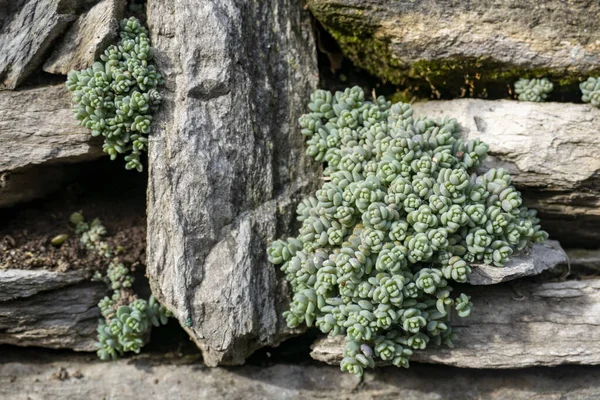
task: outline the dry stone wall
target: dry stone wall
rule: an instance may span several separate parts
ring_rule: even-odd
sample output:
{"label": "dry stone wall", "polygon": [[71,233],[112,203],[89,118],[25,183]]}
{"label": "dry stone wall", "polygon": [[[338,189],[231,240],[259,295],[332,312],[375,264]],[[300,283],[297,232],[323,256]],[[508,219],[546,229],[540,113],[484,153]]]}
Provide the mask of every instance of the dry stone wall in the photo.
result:
{"label": "dry stone wall", "polygon": [[[281,314],[289,304],[289,289],[279,271],[267,261],[265,250],[270,241],[295,234],[295,205],[319,186],[320,166],[308,162],[297,122],[319,80],[314,27],[308,10],[295,0],[211,0],[199,2],[148,0],[147,17],[156,63],[165,78],[163,106],[155,116],[149,147],[147,271],[153,293],[168,307],[201,351],[206,366],[241,364],[258,348],[277,345],[301,331],[287,328]],[[465,292],[473,295],[474,314],[456,325],[459,338],[455,348],[416,352],[413,361],[471,368],[507,368],[600,363],[600,286],[599,282],[600,212],[599,110],[589,105],[561,103],[525,103],[507,100],[460,99],[414,103],[416,116],[456,117],[465,138],[479,137],[490,145],[490,157],[483,168],[508,168],[529,206],[539,208],[544,226],[556,240],[536,246],[501,269],[476,264]],[[346,56],[384,80],[398,83],[460,58],[476,59],[507,71],[543,71],[565,80],[598,70],[600,54],[592,2],[578,2],[567,11],[562,1],[534,8],[527,2],[495,2],[492,8],[482,2],[426,1],[391,3],[375,0],[307,0],[308,8],[336,36]],[[124,15],[125,1],[0,0],[0,146],[0,208],[13,207],[56,191],[72,177],[67,166],[103,157],[102,144],[72,119],[70,95],[62,84],[68,71],[87,67],[115,37],[118,20]],[[99,311],[95,304],[105,295],[104,284],[89,282],[89,273],[21,269],[19,265],[0,265],[0,344],[93,351]],[[264,379],[275,384],[305,385],[297,376],[313,383],[325,377],[336,382],[335,390],[324,389],[329,398],[355,393],[357,382],[326,367],[287,366],[280,375],[258,368],[244,370],[251,381]],[[207,395],[244,393],[214,383],[220,379],[233,379],[229,370],[201,370]],[[339,362],[343,344],[337,339],[318,339],[311,356],[320,361]],[[81,363],[78,367],[93,376],[135,375],[125,363],[109,366]],[[390,393],[400,382],[379,382],[367,373],[363,398]],[[0,371],[25,368],[32,380],[45,373],[42,367],[0,364]],[[179,371],[188,386],[194,369],[159,365],[157,372]],[[258,395],[277,395],[269,384],[251,385]],[[313,396],[317,392],[288,387],[283,391],[291,396]],[[573,373],[580,396],[595,395],[596,387],[584,387]],[[53,383],[46,394],[70,395],[69,389]],[[525,392],[515,387],[496,398],[519,398]],[[9,397],[18,392],[0,384],[0,393]],[[122,384],[112,394],[129,395],[132,391]],[[425,398],[422,381],[414,398]],[[491,378],[483,392],[499,384]],[[88,381],[90,393],[103,391]],[[589,279],[562,279],[567,275]],[[505,15],[516,16],[506,24]]]}

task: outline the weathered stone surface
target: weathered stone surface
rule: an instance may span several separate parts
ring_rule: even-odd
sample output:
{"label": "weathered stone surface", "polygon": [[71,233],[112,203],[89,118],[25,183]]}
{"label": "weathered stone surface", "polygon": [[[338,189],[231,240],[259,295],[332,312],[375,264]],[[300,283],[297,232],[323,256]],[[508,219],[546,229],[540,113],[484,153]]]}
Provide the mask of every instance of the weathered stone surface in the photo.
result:
{"label": "weathered stone surface", "polygon": [[105,294],[106,288],[104,284],[85,282],[53,290],[43,291],[32,296],[0,302],[0,344],[5,344],[54,348],[66,348],[78,351],[95,351],[96,329],[100,313],[97,303]]}
{"label": "weathered stone surface", "polygon": [[473,285],[490,285],[530,276],[537,275],[544,271],[552,269],[567,263],[568,259],[566,254],[557,241],[550,240],[544,243],[535,245],[521,254],[514,256],[510,262],[503,268],[499,268],[492,265],[480,264],[472,264],[472,272],[469,277],[469,283]]}
{"label": "weathered stone surface", "polygon": [[7,207],[20,201],[31,200],[55,189],[67,177],[68,173],[55,164],[86,161],[96,159],[104,155],[101,146],[101,141],[92,138],[87,128],[78,125],[72,114],[71,97],[63,84],[24,90],[0,92],[0,146],[3,150],[0,154],[0,207]]}
{"label": "weathered stone surface", "polygon": [[276,344],[289,332],[280,314],[288,304],[287,286],[274,267],[268,263],[265,250],[269,241],[288,235],[294,222],[295,203],[316,184],[316,168],[308,168],[301,136],[297,129],[297,120],[318,80],[314,40],[308,12],[295,0],[263,0],[252,2],[237,0],[211,0],[193,4],[150,0],[148,4],[148,20],[158,68],[166,79],[165,98],[161,110],[157,113],[149,146],[148,241],[148,273],[153,291],[176,316],[202,351],[207,365],[242,363],[249,354],[263,345]]}
{"label": "weathered stone surface", "polygon": [[68,26],[76,17],[74,13],[77,4],[72,0],[22,0],[13,2],[8,8],[9,13],[0,29],[0,86],[0,90],[7,89],[13,89],[17,86],[43,62],[43,56],[52,43]]}
{"label": "weathered stone surface", "polygon": [[[458,336],[454,349],[431,347],[424,351],[416,351],[411,359],[418,362],[437,363],[466,368],[516,368],[536,366],[554,366],[564,364],[578,364],[593,365],[600,364],[600,278],[587,280],[544,283],[525,283],[513,285],[475,286],[462,290],[472,296],[474,307],[473,313],[466,319],[455,318],[452,322]],[[344,337],[322,339],[315,343],[311,354],[314,359],[330,363],[338,363],[343,356]]]}
{"label": "weathered stone surface", "polygon": [[123,17],[126,0],[103,0],[77,19],[57,45],[49,58],[44,64],[43,70],[50,73],[67,75],[71,70],[80,70],[90,67],[99,57],[107,46],[116,39],[119,29],[119,22]]}
{"label": "weathered stone surface", "polygon": [[22,298],[29,297],[40,292],[56,289],[89,279],[89,273],[85,271],[71,271],[62,273],[58,272],[43,270],[30,270],[12,269],[0,270],[0,301],[4,301]]}
{"label": "weathered stone surface", "polygon": [[512,0],[475,0],[469,1],[443,0],[390,2],[385,0],[307,0],[310,10],[338,41],[344,53],[356,64],[385,79],[397,84],[426,80],[434,86],[458,85],[470,79],[476,83],[509,82],[529,71],[557,78],[556,85],[562,85],[574,82],[573,76],[586,76],[598,71],[600,63],[600,21],[595,17],[600,11],[600,4],[592,1],[565,2],[560,0],[539,2]]}
{"label": "weathered stone surface", "polygon": [[489,370],[469,370],[440,366],[414,364],[407,370],[390,367],[366,372],[362,381],[352,375],[340,371],[338,367],[328,366],[277,364],[262,367],[248,366],[233,368],[206,368],[200,364],[166,360],[159,355],[139,357],[110,363],[105,363],[80,356],[67,355],[27,354],[5,351],[0,362],[0,397],[7,400],[78,399],[207,399],[344,399],[366,400],[380,399],[429,400],[481,399],[502,400],[547,400],[594,399],[600,397],[600,367],[586,368],[574,366],[495,371]]}
{"label": "weathered stone surface", "polygon": [[514,184],[523,192],[528,206],[539,209],[543,220],[543,227],[564,246],[580,246],[598,244],[600,240],[600,156],[600,142],[597,137],[600,124],[600,110],[589,105],[558,103],[537,103],[502,100],[492,101],[473,99],[460,99],[448,101],[433,101],[414,104],[415,113],[420,116],[456,118],[465,138],[477,137],[489,144],[491,157],[486,160],[486,168],[499,167],[507,169],[513,177]]}
{"label": "weathered stone surface", "polygon": [[574,273],[580,273],[598,275],[600,272],[600,249],[591,250],[589,249],[567,249],[567,255],[569,259],[571,271]]}

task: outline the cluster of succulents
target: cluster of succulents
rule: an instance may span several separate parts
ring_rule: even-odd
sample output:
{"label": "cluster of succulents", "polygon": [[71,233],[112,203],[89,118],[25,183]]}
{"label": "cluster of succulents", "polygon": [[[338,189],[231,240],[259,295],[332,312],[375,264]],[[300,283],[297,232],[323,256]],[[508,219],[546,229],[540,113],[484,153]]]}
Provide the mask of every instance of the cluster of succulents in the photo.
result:
{"label": "cluster of succulents", "polygon": [[132,352],[139,353],[144,343],[144,339],[150,332],[151,326],[165,325],[172,314],[151,295],[148,300],[138,298],[133,290],[134,278],[131,274],[131,269],[126,267],[117,257],[113,257],[117,252],[101,239],[107,233],[100,220],[96,219],[90,224],[86,223],[82,213],[73,213],[70,220],[75,226],[76,233],[81,236],[81,241],[88,250],[94,251],[111,261],[105,276],[98,272],[94,275],[94,279],[104,281],[109,285],[113,292],[111,297],[106,296],[98,304],[103,318],[99,320],[98,333],[97,354],[101,360],[115,360],[125,352]]}
{"label": "cluster of succulents", "polygon": [[553,85],[547,78],[535,79],[527,79],[521,78],[514,84],[515,92],[518,96],[518,100],[522,101],[539,102],[545,101],[553,89]]}
{"label": "cluster of succulents", "polygon": [[373,367],[376,358],[406,368],[413,350],[425,349],[429,342],[451,345],[454,335],[449,323],[452,313],[464,318],[470,314],[472,305],[468,295],[453,296],[451,282],[466,282],[473,262],[485,263],[503,267],[513,254],[547,238],[547,234],[541,230],[535,212],[523,206],[521,195],[511,184],[511,177],[503,169],[492,169],[481,175],[475,171],[486,156],[489,147],[478,139],[466,141],[459,139],[457,123],[454,119],[435,120],[425,117],[415,117],[409,104],[398,103],[393,105],[382,96],[366,102],[362,88],[356,87],[335,93],[319,90],[311,95],[310,112],[299,119],[302,134],[307,138],[307,155],[325,163],[322,187],[298,205],[297,218],[302,223],[297,237],[274,241],[267,250],[269,261],[280,266],[295,293],[289,310],[284,313],[288,325],[292,328],[304,323],[331,335],[346,335],[347,343],[341,369],[361,376],[365,367]]}
{"label": "cluster of succulents", "polygon": [[587,103],[591,103],[594,107],[600,107],[600,78],[596,77],[590,77],[584,82],[580,83],[580,89],[582,93],[582,101]]}
{"label": "cluster of succulents", "polygon": [[90,129],[93,136],[104,136],[103,150],[114,160],[118,154],[126,154],[126,169],[144,170],[139,156],[147,149],[147,136],[150,131],[152,116],[162,98],[156,88],[164,81],[152,63],[152,54],[148,32],[136,18],[132,17],[121,21],[120,41],[115,45],[109,46],[101,57],[101,61],[95,62],[92,67],[81,71],[72,71],[68,76],[66,87],[73,93],[74,113],[80,124]]}

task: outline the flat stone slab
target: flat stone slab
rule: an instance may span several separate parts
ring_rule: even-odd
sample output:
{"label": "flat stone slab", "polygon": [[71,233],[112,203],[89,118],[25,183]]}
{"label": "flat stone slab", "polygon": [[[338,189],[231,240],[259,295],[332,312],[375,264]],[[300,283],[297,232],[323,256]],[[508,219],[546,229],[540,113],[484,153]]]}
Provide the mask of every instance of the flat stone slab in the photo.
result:
{"label": "flat stone slab", "polygon": [[334,366],[284,363],[271,363],[267,366],[248,365],[234,368],[207,368],[203,365],[159,354],[143,354],[137,357],[105,363],[85,357],[71,355],[5,351],[0,362],[0,397],[7,400],[84,399],[107,399],[118,400],[141,399],[298,399],[347,400],[400,399],[407,400],[448,400],[463,399],[518,400],[547,399],[556,400],[595,399],[600,397],[600,367],[582,368],[574,366],[512,370],[468,370],[443,366],[413,364],[408,370],[389,367],[366,371],[362,381]]}
{"label": "flat stone slab", "polygon": [[78,351],[95,351],[96,331],[98,320],[101,316],[97,304],[106,292],[106,285],[102,283],[84,282],[56,289],[43,291],[31,296],[5,301],[0,301],[0,344],[43,347],[59,349],[70,349]]}
{"label": "flat stone slab", "polygon": [[289,301],[288,285],[267,258],[266,247],[273,240],[290,235],[295,224],[295,205],[318,185],[317,168],[309,168],[297,121],[319,79],[310,14],[295,0],[248,2],[244,0],[206,0],[189,4],[148,0],[148,22],[158,68],[165,78],[164,101],[154,118],[153,131],[149,138],[148,237],[148,259],[147,272],[153,292],[164,305],[171,310],[201,350],[206,365],[240,364],[259,347],[277,344],[292,333],[281,316]]}
{"label": "flat stone slab", "polygon": [[563,265],[568,264],[568,256],[557,241],[549,240],[541,244],[534,244],[531,249],[526,249],[523,253],[512,257],[511,261],[501,268],[492,265],[480,264],[471,264],[472,272],[469,277],[468,282],[472,285],[491,285],[525,277],[530,276],[537,275],[543,272]]}
{"label": "flat stone slab", "polygon": [[59,183],[68,176],[68,171],[63,171],[58,164],[81,162],[93,160],[103,156],[101,140],[92,137],[88,129],[78,125],[78,121],[73,116],[70,94],[64,84],[22,90],[0,92],[0,146],[3,150],[0,154],[0,207],[6,207],[22,201],[27,201],[43,195],[56,188]]}
{"label": "flat stone slab", "polygon": [[0,269],[0,302],[20,298],[28,297],[44,291],[56,289],[66,286],[81,282],[90,278],[88,271],[80,271],[58,272],[43,270],[32,270],[10,269],[4,270]]}
{"label": "flat stone slab", "polygon": [[[0,90],[13,89],[23,82],[43,61],[43,56],[56,38],[60,35],[77,16],[74,12],[78,6],[73,0],[23,0],[10,5],[9,14],[0,29],[0,80]],[[0,121],[4,119],[0,116]]]}
{"label": "flat stone slab", "polygon": [[585,77],[598,72],[600,61],[600,21],[596,17],[600,11],[600,4],[596,2],[565,2],[561,0],[545,0],[543,4],[533,1],[504,1],[472,0],[463,2],[443,0],[422,1],[354,0],[307,0],[308,7],[339,43],[345,55],[357,65],[390,82],[407,86],[417,78],[422,84],[426,81],[437,87],[460,84],[470,79],[475,83],[510,83],[530,71],[543,71],[547,76],[566,77],[580,76]]}
{"label": "flat stone slab", "polygon": [[86,13],[81,15],[67,31],[43,66],[44,71],[55,74],[67,75],[71,70],[81,70],[91,67],[108,46],[115,40],[119,31],[119,22],[123,17],[126,0],[103,0],[97,4]]}
{"label": "flat stone slab", "polygon": [[[473,313],[466,319],[455,318],[451,323],[458,336],[453,349],[431,347],[423,351],[415,351],[410,360],[418,362],[442,364],[464,368],[518,368],[538,366],[554,366],[566,364],[600,365],[600,279],[545,283],[524,283],[489,286],[475,286],[462,290],[472,296],[471,300],[474,305]],[[314,359],[337,365],[343,356],[344,336],[333,338],[323,338],[314,343],[311,355]]]}

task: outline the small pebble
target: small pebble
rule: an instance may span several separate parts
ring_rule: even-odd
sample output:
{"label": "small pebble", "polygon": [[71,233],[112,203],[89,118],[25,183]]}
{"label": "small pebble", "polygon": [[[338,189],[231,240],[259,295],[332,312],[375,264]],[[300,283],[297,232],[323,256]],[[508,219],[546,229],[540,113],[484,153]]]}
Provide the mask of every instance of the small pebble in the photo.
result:
{"label": "small pebble", "polygon": [[55,246],[60,246],[67,240],[69,236],[66,234],[60,234],[51,239],[50,243]]}

